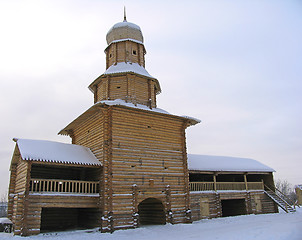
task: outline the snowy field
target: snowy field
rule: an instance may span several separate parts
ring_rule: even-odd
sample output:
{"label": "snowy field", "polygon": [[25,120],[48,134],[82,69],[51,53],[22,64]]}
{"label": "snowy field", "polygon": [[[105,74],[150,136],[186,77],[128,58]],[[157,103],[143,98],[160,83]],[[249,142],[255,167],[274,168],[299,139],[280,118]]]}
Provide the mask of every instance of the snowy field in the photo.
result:
{"label": "snowy field", "polygon": [[112,234],[101,234],[96,229],[89,231],[74,231],[58,232],[45,234],[41,234],[24,238],[5,233],[0,233],[0,239],[7,240],[23,239],[34,240],[46,239],[47,240],[81,240],[85,239],[94,240],[165,240],[187,240],[185,239],[196,240],[198,239],[203,240],[302,240],[302,207],[296,213],[288,214],[283,213],[275,214],[253,215],[247,215],[234,217],[220,218],[199,221],[192,224],[184,224],[157,226],[142,227],[137,229],[116,231]]}

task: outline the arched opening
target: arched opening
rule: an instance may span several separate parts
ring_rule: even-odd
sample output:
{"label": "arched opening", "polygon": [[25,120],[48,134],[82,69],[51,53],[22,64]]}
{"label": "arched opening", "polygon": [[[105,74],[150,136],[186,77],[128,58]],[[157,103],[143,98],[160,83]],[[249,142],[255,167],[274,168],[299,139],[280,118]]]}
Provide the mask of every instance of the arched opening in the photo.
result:
{"label": "arched opening", "polygon": [[142,225],[163,225],[166,223],[166,219],[164,207],[161,201],[155,198],[148,198],[143,201],[138,205],[139,217],[139,224]]}

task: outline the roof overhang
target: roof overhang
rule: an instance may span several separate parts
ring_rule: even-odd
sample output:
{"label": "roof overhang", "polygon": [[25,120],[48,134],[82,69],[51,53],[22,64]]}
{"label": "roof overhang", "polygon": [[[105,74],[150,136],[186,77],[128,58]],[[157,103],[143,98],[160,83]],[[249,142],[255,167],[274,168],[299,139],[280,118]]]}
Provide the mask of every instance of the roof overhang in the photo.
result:
{"label": "roof overhang", "polygon": [[130,71],[126,71],[124,72],[113,73],[107,74],[105,73],[96,78],[88,87],[91,92],[94,93],[95,91],[95,86],[96,86],[102,81],[108,78],[106,77],[109,76],[124,76],[128,74],[133,75],[139,76],[141,77],[152,81],[155,82],[156,92],[157,95],[161,93],[161,88],[159,82],[156,78],[150,77],[137,73]]}
{"label": "roof overhang", "polygon": [[204,155],[188,154],[188,168],[191,173],[196,172],[194,173],[211,172],[228,174],[237,173],[247,173],[251,174],[252,173],[256,174],[261,173],[270,173],[275,172],[275,170],[256,160],[247,158],[243,158],[223,156],[214,156]]}
{"label": "roof overhang", "polygon": [[187,123],[187,127],[200,123],[201,121],[195,118],[191,118],[187,116],[179,116],[171,114],[164,110],[159,108],[150,108],[144,105],[139,104],[135,105],[131,103],[128,103],[122,100],[118,99],[114,100],[107,100],[101,101],[96,103],[92,106],[86,111],[73,121],[60,131],[58,134],[71,136],[72,134],[73,129],[77,127],[78,125],[84,121],[90,116],[95,113],[100,112],[102,115],[102,110],[106,107],[112,106],[116,107],[125,108],[131,109],[137,111],[144,111],[153,114],[161,114],[168,115],[186,122]]}
{"label": "roof overhang", "polygon": [[41,162],[49,163],[68,164],[86,166],[100,166],[102,165],[94,155],[89,148],[83,146],[58,142],[42,140],[22,139],[17,139],[15,138],[13,139],[16,143],[16,149],[13,157],[12,164],[17,163],[13,161],[18,160],[18,156],[22,156],[20,158],[26,161]]}

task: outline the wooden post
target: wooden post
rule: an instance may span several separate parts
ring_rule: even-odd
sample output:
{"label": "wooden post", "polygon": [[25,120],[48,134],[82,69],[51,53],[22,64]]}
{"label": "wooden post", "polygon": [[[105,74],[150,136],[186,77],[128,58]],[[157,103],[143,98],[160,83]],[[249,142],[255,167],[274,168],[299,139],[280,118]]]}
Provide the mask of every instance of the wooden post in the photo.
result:
{"label": "wooden post", "polygon": [[142,57],[143,61],[143,66],[145,69],[145,57],[144,56],[146,52],[145,53],[145,49],[143,45],[143,59]]}
{"label": "wooden post", "polygon": [[265,180],[261,179],[262,184],[262,188],[264,191],[264,181]]}
{"label": "wooden post", "polygon": [[112,181],[112,106],[103,109],[104,121],[104,141],[103,170],[103,186],[102,197],[103,213],[101,231],[104,232],[114,232],[113,217],[114,217],[112,212],[113,210],[112,200],[113,196]]}
{"label": "wooden post", "polygon": [[107,77],[107,100],[110,100],[110,81],[111,79],[109,75]]}
{"label": "wooden post", "polygon": [[128,61],[128,57],[129,51],[127,54],[127,47],[128,43],[127,45],[128,41],[125,41],[125,48],[124,51],[125,49],[124,53],[125,55],[124,62],[127,63]]}
{"label": "wooden post", "polygon": [[171,190],[169,185],[167,185],[165,190],[166,196],[166,212],[167,214],[166,218],[167,222],[173,224],[173,214],[171,206]]}
{"label": "wooden post", "polygon": [[125,101],[128,102],[129,94],[129,77],[127,73],[126,74],[126,94]]}
{"label": "wooden post", "polygon": [[147,102],[150,109],[152,109],[152,105],[151,94],[151,81],[149,78],[148,83],[148,98]]}
{"label": "wooden post", "polygon": [[216,174],[218,173],[214,173],[213,177],[214,185],[214,191],[217,192],[217,188],[216,179]]}
{"label": "wooden post", "polygon": [[138,53],[137,51],[138,57],[138,64],[141,65],[141,58],[140,53],[141,53],[140,49],[140,45],[141,44],[137,43],[137,49]]}
{"label": "wooden post", "polygon": [[110,49],[108,49],[105,51],[106,57],[106,71],[108,69],[109,65],[109,59]]}
{"label": "wooden post", "polygon": [[246,191],[248,191],[248,187],[247,178],[247,173],[245,173],[244,176],[245,185]]}
{"label": "wooden post", "polygon": [[190,206],[190,200],[189,181],[189,176],[187,160],[186,142],[185,129],[186,129],[188,125],[188,121],[184,121],[182,127],[181,131],[182,137],[182,148],[183,160],[184,178],[184,187],[185,197],[186,219],[188,223],[190,223],[192,222]]}
{"label": "wooden post", "polygon": [[94,85],[94,103],[96,103],[98,99],[98,93],[97,95],[98,91],[97,85]]}
{"label": "wooden post", "polygon": [[216,199],[216,211],[217,217],[221,217],[222,215],[222,207],[220,198],[220,194],[216,192],[215,201]]}
{"label": "wooden post", "polygon": [[114,65],[116,65],[118,61],[118,52],[117,43],[114,43],[115,49],[115,60]]}
{"label": "wooden post", "polygon": [[29,226],[28,219],[28,204],[29,206],[28,199],[29,192],[31,173],[31,169],[32,161],[27,161],[27,167],[26,178],[26,182],[25,191],[23,199],[23,203],[22,220],[23,218],[21,225],[21,236],[27,236],[29,235],[28,224]]}
{"label": "wooden post", "polygon": [[138,206],[137,202],[138,188],[136,184],[135,183],[132,187],[132,204],[133,208],[132,213],[133,223],[133,227],[136,228],[139,226],[139,219]]}
{"label": "wooden post", "polygon": [[155,109],[157,105],[156,98],[156,90],[155,85],[153,89],[154,89],[154,100],[153,98],[154,104]]}

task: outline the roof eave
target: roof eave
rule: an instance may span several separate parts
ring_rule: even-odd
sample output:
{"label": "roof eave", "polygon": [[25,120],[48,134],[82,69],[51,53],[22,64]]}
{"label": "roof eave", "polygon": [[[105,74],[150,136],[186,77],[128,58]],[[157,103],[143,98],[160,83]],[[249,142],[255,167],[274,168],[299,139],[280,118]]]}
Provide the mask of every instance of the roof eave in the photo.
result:
{"label": "roof eave", "polygon": [[127,39],[123,39],[111,41],[105,49],[104,52],[106,53],[109,47],[113,44],[115,44],[119,42],[129,41],[137,43],[143,46],[144,54],[148,53],[147,52],[145,48],[144,43],[137,40],[132,39],[128,38]]}
{"label": "roof eave", "polygon": [[156,78],[146,76],[132,71],[127,71],[123,72],[111,73],[106,74],[102,74],[93,81],[88,87],[91,92],[94,93],[94,86],[101,82],[101,79],[107,76],[118,76],[123,75],[128,73],[131,74],[137,75],[143,78],[147,79],[151,79],[155,82],[156,86],[156,93],[157,95],[161,93],[161,88],[159,82]]}

